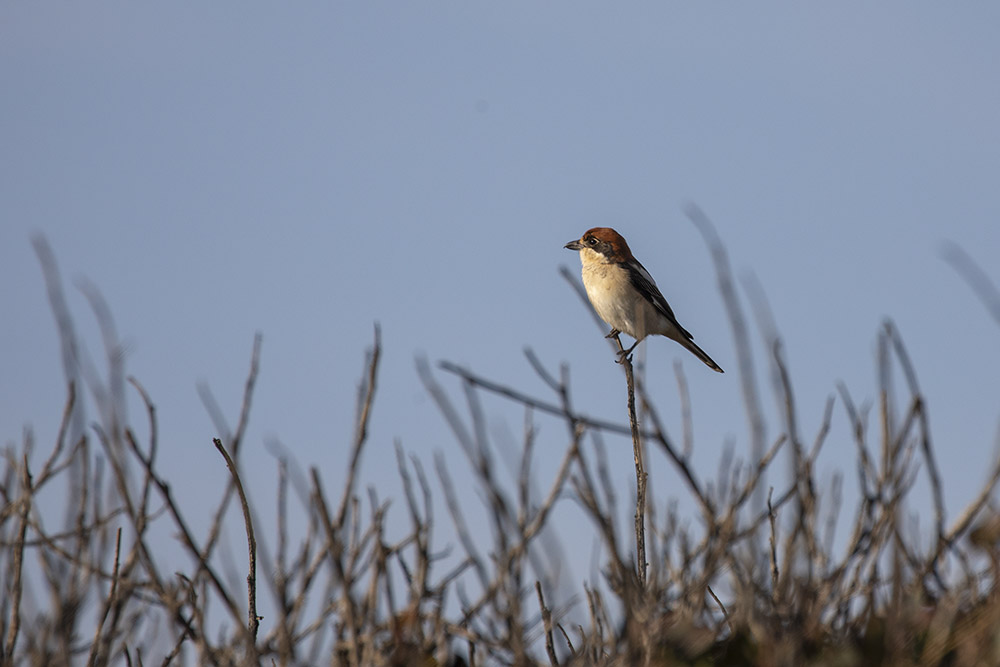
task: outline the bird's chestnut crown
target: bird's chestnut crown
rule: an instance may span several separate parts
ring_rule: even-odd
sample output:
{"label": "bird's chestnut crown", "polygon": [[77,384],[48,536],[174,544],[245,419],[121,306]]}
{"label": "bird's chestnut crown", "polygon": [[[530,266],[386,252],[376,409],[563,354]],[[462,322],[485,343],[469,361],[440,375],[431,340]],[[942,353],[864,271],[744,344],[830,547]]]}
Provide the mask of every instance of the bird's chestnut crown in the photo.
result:
{"label": "bird's chestnut crown", "polygon": [[587,231],[579,242],[568,244],[567,247],[580,250],[589,249],[603,256],[608,260],[625,261],[631,257],[631,253],[624,238],[613,229],[602,227],[596,227]]}

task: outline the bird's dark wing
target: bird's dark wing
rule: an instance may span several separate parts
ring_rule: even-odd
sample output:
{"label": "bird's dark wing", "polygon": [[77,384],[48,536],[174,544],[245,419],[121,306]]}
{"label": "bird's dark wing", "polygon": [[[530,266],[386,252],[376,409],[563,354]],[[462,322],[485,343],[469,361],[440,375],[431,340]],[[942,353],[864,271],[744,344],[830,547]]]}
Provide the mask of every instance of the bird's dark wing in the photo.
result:
{"label": "bird's dark wing", "polygon": [[638,261],[633,259],[634,264],[625,264],[632,285],[645,297],[686,337],[693,340],[693,336],[679,324],[671,308],[648,272]]}

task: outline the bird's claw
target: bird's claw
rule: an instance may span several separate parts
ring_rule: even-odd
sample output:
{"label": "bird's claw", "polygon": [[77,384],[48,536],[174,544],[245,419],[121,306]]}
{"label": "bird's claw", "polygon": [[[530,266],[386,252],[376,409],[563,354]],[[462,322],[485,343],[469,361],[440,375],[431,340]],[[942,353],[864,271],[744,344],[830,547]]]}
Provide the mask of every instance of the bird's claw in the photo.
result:
{"label": "bird's claw", "polygon": [[605,338],[610,339],[617,337],[621,332],[617,329],[613,328],[605,337]]}

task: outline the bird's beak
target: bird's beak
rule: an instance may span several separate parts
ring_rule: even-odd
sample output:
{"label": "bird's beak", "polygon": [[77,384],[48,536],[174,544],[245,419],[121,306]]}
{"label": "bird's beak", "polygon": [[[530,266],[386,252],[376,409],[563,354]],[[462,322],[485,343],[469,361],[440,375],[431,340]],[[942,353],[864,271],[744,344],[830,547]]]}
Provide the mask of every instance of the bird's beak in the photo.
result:
{"label": "bird's beak", "polygon": [[564,248],[572,250],[582,250],[585,246],[578,240],[574,240],[567,243]]}

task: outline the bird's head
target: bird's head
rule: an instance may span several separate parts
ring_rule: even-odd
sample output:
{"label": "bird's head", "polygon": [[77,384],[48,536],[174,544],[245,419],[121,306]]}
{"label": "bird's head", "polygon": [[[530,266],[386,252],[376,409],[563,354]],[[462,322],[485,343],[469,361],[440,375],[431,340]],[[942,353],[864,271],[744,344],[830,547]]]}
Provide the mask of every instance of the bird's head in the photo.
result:
{"label": "bird's head", "polygon": [[564,247],[571,250],[576,250],[580,252],[581,260],[585,262],[598,262],[602,263],[623,262],[632,259],[632,254],[625,239],[613,229],[604,227],[596,227],[587,231],[580,239],[569,242]]}

